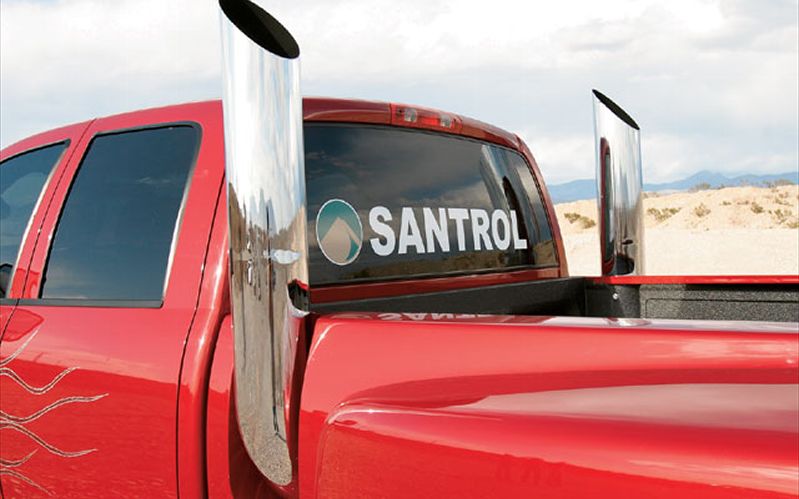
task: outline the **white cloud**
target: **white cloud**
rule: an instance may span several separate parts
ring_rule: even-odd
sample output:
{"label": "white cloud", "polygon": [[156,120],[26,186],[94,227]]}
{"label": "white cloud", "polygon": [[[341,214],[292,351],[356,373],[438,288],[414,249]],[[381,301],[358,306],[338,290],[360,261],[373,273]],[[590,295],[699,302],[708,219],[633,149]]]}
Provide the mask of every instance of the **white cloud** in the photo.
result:
{"label": "white cloud", "polygon": [[702,170],[719,172],[734,176],[754,172],[777,172],[781,173],[796,170],[799,159],[795,150],[777,151],[760,149],[755,141],[751,144],[738,144],[736,139],[722,136],[698,137],[665,134],[645,135],[642,141],[642,160],[645,183],[658,183],[687,177]]}
{"label": "white cloud", "polygon": [[[198,8],[203,3],[180,0],[169,2],[153,0],[116,0],[112,2],[92,0],[37,2],[16,0],[0,2],[0,137],[4,146],[24,135],[66,123],[142,107],[212,97],[218,94],[219,51],[216,41],[218,27],[212,5]],[[214,81],[212,89],[205,83],[210,80]]]}
{"label": "white cloud", "polygon": [[[357,97],[417,103],[466,114],[523,134],[550,182],[593,176],[593,146],[589,88],[598,87],[625,106],[643,126],[645,179],[658,182],[705,169],[731,173],[747,169],[761,172],[797,169],[799,121],[799,34],[797,1],[713,0],[565,1],[548,3],[495,0],[488,5],[476,0],[360,0],[292,2],[265,0],[271,10],[290,28],[302,46],[304,87],[306,94]],[[3,146],[30,133],[95,116],[158,105],[217,97],[220,93],[219,72],[218,21],[215,2],[144,0],[0,0],[0,142]]]}
{"label": "white cloud", "polygon": [[219,52],[216,42],[215,15],[212,8],[196,8],[199,3],[185,0],[168,2],[153,0],[116,0],[112,2],[92,0],[76,0],[41,3],[16,1],[3,3],[0,19],[0,43],[2,47],[2,70],[6,91],[26,96],[57,88],[68,91],[112,84],[129,77],[155,88],[165,82],[196,79],[218,74]]}
{"label": "white cloud", "polygon": [[559,136],[545,136],[527,131],[517,133],[529,146],[547,183],[559,183],[579,178],[592,178],[595,170],[595,161],[594,140],[592,136],[588,134],[583,135]]}

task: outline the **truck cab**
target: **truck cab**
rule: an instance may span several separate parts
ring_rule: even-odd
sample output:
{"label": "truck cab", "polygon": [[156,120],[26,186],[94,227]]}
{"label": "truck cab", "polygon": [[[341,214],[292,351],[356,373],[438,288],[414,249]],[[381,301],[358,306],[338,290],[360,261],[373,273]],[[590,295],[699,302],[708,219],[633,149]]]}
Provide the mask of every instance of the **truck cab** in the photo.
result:
{"label": "truck cab", "polygon": [[[3,455],[4,473],[0,479],[9,497],[41,490],[89,495],[107,484],[136,482],[142,494],[163,495],[166,490],[177,492],[181,473],[204,474],[206,392],[214,348],[227,313],[227,235],[221,102],[180,105],[97,119],[33,136],[2,151],[3,249],[2,329]],[[312,303],[322,306],[340,302],[566,276],[567,271],[552,207],[531,154],[516,136],[474,120],[423,108],[375,102],[310,98],[304,100],[305,148],[309,174],[309,229]],[[358,231],[354,256],[338,251],[335,221],[351,223],[344,232]],[[351,211],[328,222],[332,199]],[[490,226],[492,213],[503,214],[498,226]],[[475,233],[474,215],[485,225]],[[131,462],[130,456],[142,454],[148,458]]]}

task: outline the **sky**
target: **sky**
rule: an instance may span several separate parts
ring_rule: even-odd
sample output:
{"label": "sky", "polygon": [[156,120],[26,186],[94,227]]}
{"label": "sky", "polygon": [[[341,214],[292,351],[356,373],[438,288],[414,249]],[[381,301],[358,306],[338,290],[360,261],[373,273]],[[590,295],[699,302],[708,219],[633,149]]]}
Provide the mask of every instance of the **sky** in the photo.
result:
{"label": "sky", "polygon": [[[705,169],[727,174],[787,172],[799,169],[799,0],[562,0],[558,1],[396,0],[258,0],[293,33],[301,48],[302,86],[305,95],[359,98],[416,104],[470,116],[519,134],[530,147],[549,184],[595,176],[591,88],[598,88],[626,109],[641,126],[644,179],[647,183],[676,180]],[[89,118],[150,107],[216,98],[221,95],[219,24],[217,2],[189,0],[0,0],[0,147],[4,147],[31,134]]]}

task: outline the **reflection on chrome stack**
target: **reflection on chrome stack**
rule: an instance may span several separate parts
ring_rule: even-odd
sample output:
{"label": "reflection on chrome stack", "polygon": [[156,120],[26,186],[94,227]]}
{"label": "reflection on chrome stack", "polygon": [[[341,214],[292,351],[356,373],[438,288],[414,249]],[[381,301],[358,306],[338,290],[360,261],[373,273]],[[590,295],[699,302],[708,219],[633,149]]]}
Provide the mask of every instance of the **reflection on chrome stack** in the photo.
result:
{"label": "reflection on chrome stack", "polygon": [[636,122],[621,108],[601,92],[593,90],[597,168],[598,210],[600,216],[600,234],[602,275],[644,275],[644,246],[643,205],[640,138],[640,129]]}
{"label": "reflection on chrome stack", "polygon": [[289,415],[298,339],[308,307],[306,217],[302,127],[302,105],[299,87],[299,48],[290,33],[268,13],[248,0],[221,0],[224,92],[223,97],[231,254],[231,293],[235,342],[235,377],[239,425],[247,451],[261,472],[277,484],[288,484],[293,477],[288,445],[291,440],[286,422]]}

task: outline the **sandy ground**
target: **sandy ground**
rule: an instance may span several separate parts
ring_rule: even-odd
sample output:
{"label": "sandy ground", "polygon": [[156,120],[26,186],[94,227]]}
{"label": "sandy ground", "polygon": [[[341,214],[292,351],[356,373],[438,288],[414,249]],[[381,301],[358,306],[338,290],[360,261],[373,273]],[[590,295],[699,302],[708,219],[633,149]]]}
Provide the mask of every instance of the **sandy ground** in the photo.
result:
{"label": "sandy ground", "polygon": [[[644,202],[646,232],[645,237],[646,273],[654,275],[783,274],[799,274],[799,185],[769,188],[741,187],[660,195],[648,194]],[[555,205],[564,240],[571,275],[599,275],[599,251],[596,204],[595,199]]]}

